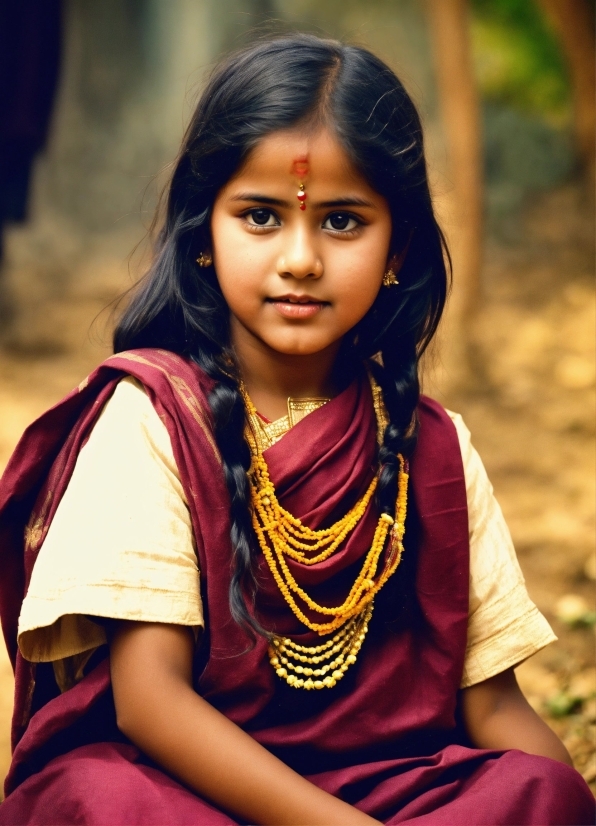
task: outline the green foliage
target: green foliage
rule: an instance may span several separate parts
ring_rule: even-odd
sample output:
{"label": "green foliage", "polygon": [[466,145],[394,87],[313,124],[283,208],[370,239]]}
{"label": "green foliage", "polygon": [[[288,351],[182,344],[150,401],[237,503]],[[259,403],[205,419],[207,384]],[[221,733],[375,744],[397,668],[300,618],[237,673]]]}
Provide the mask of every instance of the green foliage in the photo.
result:
{"label": "green foliage", "polygon": [[570,91],[563,58],[555,36],[536,4],[531,0],[472,0],[472,39],[476,72],[483,97],[488,100],[504,104],[532,115],[539,115],[557,125],[565,124],[570,114]]}
{"label": "green foliage", "polygon": [[582,699],[564,692],[560,692],[545,703],[545,708],[552,717],[559,718],[567,716],[581,710],[582,703]]}

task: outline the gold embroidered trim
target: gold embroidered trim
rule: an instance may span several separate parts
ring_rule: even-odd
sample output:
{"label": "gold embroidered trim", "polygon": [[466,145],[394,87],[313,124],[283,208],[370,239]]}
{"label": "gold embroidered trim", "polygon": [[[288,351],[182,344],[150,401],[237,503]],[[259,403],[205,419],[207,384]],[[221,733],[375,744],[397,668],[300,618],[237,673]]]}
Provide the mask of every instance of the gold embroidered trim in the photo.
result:
{"label": "gold embroidered trim", "polygon": [[263,451],[277,442],[289,431],[291,427],[288,416],[284,416],[270,423],[265,422],[258,416],[255,425],[258,432],[258,437]]}
{"label": "gold embroidered trim", "polygon": [[377,421],[377,441],[379,445],[382,445],[386,428],[389,423],[389,419],[384,402],[381,388],[374,379],[371,372],[367,370],[369,380],[372,392],[373,404]]}
{"label": "gold embroidered trim", "polygon": [[47,532],[49,526],[45,524],[53,496],[53,491],[49,489],[41,509],[37,515],[34,510],[26,527],[24,536],[25,540],[25,553],[34,552],[38,550]]}
{"label": "gold embroidered trim", "polygon": [[308,415],[326,404],[331,399],[325,398],[311,398],[298,399],[287,398],[288,414],[272,422],[265,422],[259,415],[251,416],[251,428],[261,450],[266,450],[281,439],[289,430]]}
{"label": "gold embroidered trim", "polygon": [[288,415],[289,425],[291,428],[308,415],[326,404],[331,399],[327,398],[304,398],[298,399],[288,398],[287,404],[288,406]]}
{"label": "gold embroidered trim", "polygon": [[[205,418],[202,407],[184,379],[178,376],[171,375],[165,368],[158,364],[135,354],[127,352],[109,357],[108,361],[115,359],[123,359],[142,364],[157,369],[166,377],[197,423],[201,428],[215,455],[221,465],[221,457],[208,423]],[[166,354],[171,357],[171,352]]]}
{"label": "gold embroidered trim", "polygon": [[35,678],[36,664],[29,663],[29,681],[25,701],[23,707],[21,718],[21,727],[25,727],[28,725],[31,715],[32,702],[36,684]]}

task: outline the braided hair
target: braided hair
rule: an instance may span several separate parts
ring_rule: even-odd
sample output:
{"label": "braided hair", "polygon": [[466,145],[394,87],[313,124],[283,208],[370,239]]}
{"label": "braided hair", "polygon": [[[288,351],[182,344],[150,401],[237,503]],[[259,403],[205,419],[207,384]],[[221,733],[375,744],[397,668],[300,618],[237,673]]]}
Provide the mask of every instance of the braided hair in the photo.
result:
{"label": "braided hair", "polygon": [[381,511],[392,514],[395,504],[398,470],[397,453],[410,455],[416,443],[416,410],[419,398],[419,359],[436,331],[444,306],[448,284],[446,244],[433,212],[427,177],[420,120],[414,104],[391,69],[365,49],[299,33],[258,42],[225,59],[214,70],[200,98],[184,138],[167,193],[166,210],[162,228],[157,236],[153,261],[119,321],[114,334],[114,352],[141,347],[163,347],[193,360],[216,382],[208,398],[229,494],[234,565],[229,596],[231,615],[254,638],[254,632],[265,634],[251,610],[257,588],[254,572],[256,553],[251,521],[249,481],[250,452],[243,435],[245,413],[230,341],[229,311],[212,267],[198,269],[194,259],[209,245],[209,222],[215,197],[260,140],[275,131],[305,124],[320,124],[333,132],[357,168],[388,202],[392,218],[392,254],[408,249],[400,271],[400,289],[383,290],[369,311],[342,343],[342,357],[353,363],[367,361],[382,390],[389,420],[379,452],[381,470],[376,497]]}

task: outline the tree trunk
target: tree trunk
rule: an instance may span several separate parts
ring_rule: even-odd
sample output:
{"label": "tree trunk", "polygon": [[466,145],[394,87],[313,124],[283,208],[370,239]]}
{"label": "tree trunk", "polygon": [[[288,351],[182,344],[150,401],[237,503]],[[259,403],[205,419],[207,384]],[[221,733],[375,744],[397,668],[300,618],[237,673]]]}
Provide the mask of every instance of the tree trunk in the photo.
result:
{"label": "tree trunk", "polygon": [[439,205],[452,253],[454,277],[454,288],[443,338],[447,348],[447,368],[456,382],[466,379],[466,337],[470,316],[478,302],[483,238],[483,164],[479,101],[473,70],[469,32],[469,12],[467,0],[427,0],[426,5],[432,40],[440,107],[447,147],[447,173],[452,189],[442,197],[438,195]]}
{"label": "tree trunk", "polygon": [[575,129],[578,153],[591,184],[594,180],[595,160],[596,98],[594,17],[588,0],[537,0],[558,35],[569,70],[573,92],[575,116]]}

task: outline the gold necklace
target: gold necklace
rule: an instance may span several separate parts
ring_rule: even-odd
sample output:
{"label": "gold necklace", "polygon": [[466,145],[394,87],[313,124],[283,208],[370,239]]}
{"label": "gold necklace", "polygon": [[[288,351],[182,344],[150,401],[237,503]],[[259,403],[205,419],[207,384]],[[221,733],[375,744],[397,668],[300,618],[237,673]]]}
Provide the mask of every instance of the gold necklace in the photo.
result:
{"label": "gold necklace", "polygon": [[[251,450],[252,460],[249,476],[251,488],[253,526],[261,549],[277,585],[293,613],[305,625],[322,636],[337,632],[329,641],[317,646],[299,646],[288,638],[273,637],[269,650],[270,662],[279,677],[295,688],[317,689],[334,687],[354,661],[367,633],[375,596],[395,571],[401,561],[407,504],[408,465],[405,459],[399,454],[398,492],[394,518],[384,513],[380,516],[371,545],[359,574],[341,606],[329,607],[318,604],[298,585],[287,564],[286,556],[307,565],[313,565],[328,559],[354,529],[364,515],[378,485],[378,473],[373,479],[364,495],[347,514],[327,529],[312,530],[280,505],[263,454],[263,443],[259,436],[260,418],[245,388],[240,386],[248,416],[245,434]],[[378,438],[382,438],[387,419],[380,389],[369,373],[377,424]],[[308,618],[296,601],[297,596],[312,610],[328,620],[316,623]],[[377,577],[377,569],[389,535],[389,543],[384,565]]]}

